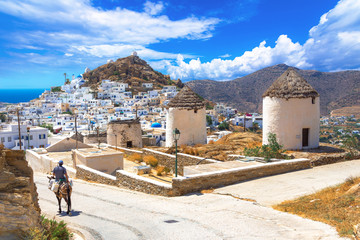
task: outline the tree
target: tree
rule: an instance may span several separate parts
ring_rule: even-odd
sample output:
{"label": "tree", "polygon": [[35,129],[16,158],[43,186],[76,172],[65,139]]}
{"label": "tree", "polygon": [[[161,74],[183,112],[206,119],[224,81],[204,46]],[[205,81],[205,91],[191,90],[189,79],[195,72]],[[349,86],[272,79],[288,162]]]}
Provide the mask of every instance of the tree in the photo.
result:
{"label": "tree", "polygon": [[211,126],[213,122],[212,123],[212,119],[211,116],[207,115],[206,114],[206,119],[208,127],[209,126]]}
{"label": "tree", "polygon": [[229,130],[230,126],[229,127],[229,123],[225,122],[223,122],[219,124],[218,129],[221,130]]}
{"label": "tree", "polygon": [[0,122],[6,122],[7,117],[5,113],[0,113]]}

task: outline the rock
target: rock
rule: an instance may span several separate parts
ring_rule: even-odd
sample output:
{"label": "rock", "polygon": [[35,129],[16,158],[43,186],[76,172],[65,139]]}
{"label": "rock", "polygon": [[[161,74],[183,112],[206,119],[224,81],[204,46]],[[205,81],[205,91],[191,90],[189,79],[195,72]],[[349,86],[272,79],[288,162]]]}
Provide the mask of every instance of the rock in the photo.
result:
{"label": "rock", "polygon": [[23,151],[0,150],[0,239],[6,239],[12,236],[18,236],[24,232],[28,231],[31,228],[40,227],[40,209],[38,203],[38,197],[33,179],[33,171],[28,165]]}
{"label": "rock", "polygon": [[350,188],[345,194],[353,194],[357,192],[359,192],[360,188],[360,184],[356,184]]}
{"label": "rock", "polygon": [[353,233],[354,237],[356,240],[360,240],[360,224],[356,224],[358,225],[354,225],[353,228]]}

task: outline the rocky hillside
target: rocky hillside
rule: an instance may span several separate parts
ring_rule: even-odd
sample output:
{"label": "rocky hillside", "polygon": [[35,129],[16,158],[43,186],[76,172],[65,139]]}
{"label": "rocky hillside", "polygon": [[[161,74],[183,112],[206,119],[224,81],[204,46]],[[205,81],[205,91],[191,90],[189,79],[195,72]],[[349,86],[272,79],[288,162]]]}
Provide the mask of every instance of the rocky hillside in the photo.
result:
{"label": "rocky hillside", "polygon": [[[241,111],[251,112],[254,111],[262,112],[262,95],[265,91],[289,66],[282,64],[268,67],[246,76],[229,81],[223,82],[208,80],[195,80],[187,83],[193,90],[203,97],[212,101],[224,103],[237,108]],[[331,110],[347,106],[360,105],[360,71],[323,72],[311,70],[305,70],[297,69],[300,74],[319,92],[320,96],[322,114],[328,114]]]}
{"label": "rocky hillside", "polygon": [[18,235],[26,231],[30,228],[39,227],[40,219],[40,209],[38,203],[38,197],[33,179],[33,172],[25,159],[24,151],[3,150],[1,144],[0,149],[0,230],[0,239],[18,239]]}
{"label": "rocky hillside", "polygon": [[114,62],[107,63],[89,72],[84,74],[83,77],[87,81],[86,86],[95,86],[102,82],[100,80],[108,79],[121,82],[128,83],[130,88],[141,88],[142,83],[153,83],[154,88],[158,88],[167,85],[177,85],[181,88],[183,85],[180,80],[174,81],[171,80],[169,75],[164,75],[161,73],[152,69],[151,66],[147,64],[148,63],[137,56],[132,55],[127,57],[118,59]]}

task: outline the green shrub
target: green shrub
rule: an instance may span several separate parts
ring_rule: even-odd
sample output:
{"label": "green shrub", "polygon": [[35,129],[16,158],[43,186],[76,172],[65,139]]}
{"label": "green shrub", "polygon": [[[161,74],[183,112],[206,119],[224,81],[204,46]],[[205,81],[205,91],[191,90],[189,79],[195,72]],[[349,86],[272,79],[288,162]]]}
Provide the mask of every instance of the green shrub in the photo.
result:
{"label": "green shrub", "polygon": [[61,87],[59,86],[55,86],[57,87],[52,87],[51,90],[51,92],[61,92]]}
{"label": "green shrub", "polygon": [[225,122],[223,122],[219,124],[218,129],[221,130],[229,130],[230,126],[229,127],[229,123]]}
{"label": "green shrub", "polygon": [[282,149],[283,146],[278,143],[276,138],[276,134],[270,133],[268,137],[268,140],[269,144],[265,144],[260,147],[249,148],[245,148],[243,154],[247,156],[262,157],[268,162],[271,158],[284,159],[288,159],[289,157],[283,154],[286,151]]}
{"label": "green shrub", "polygon": [[45,218],[44,216],[41,216],[41,229],[37,228],[32,229],[23,236],[22,239],[27,240],[70,240],[73,235],[66,227],[66,223],[63,221],[57,222],[56,220],[52,219]]}

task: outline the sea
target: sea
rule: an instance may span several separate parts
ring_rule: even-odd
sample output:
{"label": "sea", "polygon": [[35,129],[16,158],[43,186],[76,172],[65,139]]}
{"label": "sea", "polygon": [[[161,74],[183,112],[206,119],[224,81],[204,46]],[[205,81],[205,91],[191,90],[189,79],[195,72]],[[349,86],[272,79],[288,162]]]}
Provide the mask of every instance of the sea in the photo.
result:
{"label": "sea", "polygon": [[39,97],[46,89],[0,89],[0,102],[11,103],[27,102],[34,99]]}

